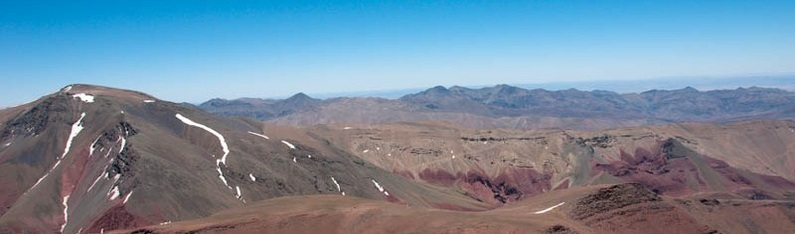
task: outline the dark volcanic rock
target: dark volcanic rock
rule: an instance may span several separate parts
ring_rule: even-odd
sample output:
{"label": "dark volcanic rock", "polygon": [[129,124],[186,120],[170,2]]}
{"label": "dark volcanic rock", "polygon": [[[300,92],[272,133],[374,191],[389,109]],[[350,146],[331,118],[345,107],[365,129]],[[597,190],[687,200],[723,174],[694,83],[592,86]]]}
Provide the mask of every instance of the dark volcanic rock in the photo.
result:
{"label": "dark volcanic rock", "polygon": [[627,183],[600,189],[595,193],[582,198],[577,201],[570,213],[570,216],[575,219],[581,220],[599,213],[609,212],[609,211],[636,204],[654,201],[660,201],[661,199],[658,195],[639,184],[635,183]]}
{"label": "dark volcanic rock", "polygon": [[561,225],[557,224],[559,225],[554,225],[546,229],[544,233],[551,234],[575,234],[579,233],[565,226]]}

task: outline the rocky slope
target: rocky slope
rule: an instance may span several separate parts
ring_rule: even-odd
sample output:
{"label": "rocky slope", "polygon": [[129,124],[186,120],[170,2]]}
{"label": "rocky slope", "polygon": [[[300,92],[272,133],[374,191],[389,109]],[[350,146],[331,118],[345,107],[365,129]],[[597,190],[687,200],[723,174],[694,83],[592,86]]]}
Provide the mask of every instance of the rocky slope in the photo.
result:
{"label": "rocky slope", "polygon": [[273,128],[264,130],[261,123],[244,119],[216,117],[191,107],[160,100],[138,92],[83,85],[73,85],[28,104],[0,112],[0,232],[64,233],[97,232],[203,217],[225,209],[244,206],[249,202],[287,195],[334,194],[386,200],[397,203],[431,207],[448,202],[472,209],[482,209],[487,206],[464,196],[413,182],[387,172],[295,128]]}
{"label": "rocky slope", "polygon": [[794,199],[795,163],[795,121],[756,121],[720,125],[706,124],[690,124],[618,129],[602,131],[528,130],[475,130],[442,123],[409,123],[382,125],[334,125],[313,127],[310,131],[322,136],[334,144],[382,168],[410,179],[438,186],[457,188],[475,199],[494,204],[511,203],[552,190],[611,183],[628,182],[640,183],[660,194],[675,196],[683,196],[706,192],[719,192],[732,196],[749,198]]}

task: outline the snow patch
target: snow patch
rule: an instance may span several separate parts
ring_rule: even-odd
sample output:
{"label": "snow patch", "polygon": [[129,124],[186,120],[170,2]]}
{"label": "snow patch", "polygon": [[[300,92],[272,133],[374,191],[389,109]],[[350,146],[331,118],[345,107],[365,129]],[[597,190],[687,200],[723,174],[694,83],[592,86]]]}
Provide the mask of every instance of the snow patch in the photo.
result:
{"label": "snow patch", "polygon": [[62,234],[68,222],[68,200],[70,196],[68,195],[67,195],[63,198],[63,202],[62,203],[64,207],[63,214],[64,212],[64,224],[61,226],[60,231]]}
{"label": "snow patch", "polygon": [[110,149],[109,149],[104,157],[105,158],[107,158],[109,155],[113,150],[113,146],[111,146]]}
{"label": "snow patch", "polygon": [[79,93],[72,96],[74,98],[78,98],[84,102],[89,103],[93,103],[94,101],[94,96],[83,93]]}
{"label": "snow patch", "polygon": [[57,158],[58,160],[52,168],[32,186],[28,191],[33,189],[41,182],[60,164],[62,159],[67,155],[70,149],[73,140],[84,128],[82,125],[82,121],[85,117],[85,113],[82,113],[80,119],[73,124],[71,130],[70,134],[65,147],[64,152],[61,157]]}
{"label": "snow patch", "polygon": [[106,195],[111,195],[110,200],[114,200],[119,197],[120,194],[118,186],[114,186],[113,189]]}
{"label": "snow patch", "polygon": [[96,144],[101,137],[100,135],[99,138],[98,136],[92,144],[91,144],[90,148],[89,157],[91,157],[96,148]]}
{"label": "snow patch", "polygon": [[121,137],[121,147],[119,151],[120,155],[122,153],[126,145],[126,139],[123,137]]}
{"label": "snow patch", "polygon": [[343,129],[345,130],[349,130],[353,128],[351,127],[344,127]]}
{"label": "snow patch", "polygon": [[242,196],[241,191],[239,186],[235,186],[236,192],[236,197],[239,199],[241,199]]}
{"label": "snow patch", "polygon": [[558,204],[548,208],[540,211],[534,212],[534,214],[542,214],[552,210],[566,203],[564,202],[562,202]]}
{"label": "snow patch", "polygon": [[153,103],[156,101],[154,100],[143,100],[144,103]]}
{"label": "snow patch", "polygon": [[455,159],[457,157],[454,155],[452,155],[452,159]]}
{"label": "snow patch", "polygon": [[370,151],[368,150],[364,150],[363,153],[368,153]]}
{"label": "snow patch", "polygon": [[297,160],[295,156],[293,159],[293,162],[297,163]]}
{"label": "snow patch", "polygon": [[130,193],[124,198],[123,203],[124,204],[126,204],[133,192],[134,191],[130,191]]}
{"label": "snow patch", "polygon": [[233,189],[228,183],[224,176],[224,175],[220,167],[222,163],[226,166],[226,159],[230,151],[226,141],[223,135],[213,129],[206,126],[193,121],[189,119],[178,113],[175,117],[187,125],[201,128],[206,131],[214,135],[218,138],[223,150],[224,154],[219,160],[216,160],[216,167],[218,174],[219,172],[219,177],[224,184],[226,186],[230,189]]}
{"label": "snow patch", "polygon": [[68,86],[62,89],[62,92],[67,92],[71,90],[72,88],[71,84],[70,86]]}
{"label": "snow patch", "polygon": [[6,147],[10,146],[13,142],[9,142],[9,143],[4,144],[4,147]]}
{"label": "snow patch", "polygon": [[223,150],[224,154],[222,157],[221,162],[225,165],[226,158],[230,151],[223,135],[213,129],[206,126],[193,121],[185,117],[180,114],[176,114],[176,117],[184,123],[188,125],[201,128],[209,132],[214,135],[218,138]]}
{"label": "snow patch", "polygon": [[249,131],[248,132],[248,133],[253,135],[261,137],[267,139],[271,139],[268,136],[261,134],[256,133]]}
{"label": "snow patch", "polygon": [[252,176],[254,175],[250,173],[249,176],[252,182],[253,180],[255,182],[256,181],[256,177]]}
{"label": "snow patch", "polygon": [[281,142],[289,147],[289,148],[294,149],[296,148],[294,145],[284,140],[281,141]]}
{"label": "snow patch", "polygon": [[87,190],[86,192],[89,192],[96,184],[103,176],[103,174],[100,174],[90,186]]}
{"label": "snow patch", "polygon": [[371,180],[375,186],[379,191],[380,192],[384,193],[384,195],[389,196],[389,194],[385,189],[385,188],[380,185],[376,180],[373,179]]}
{"label": "snow patch", "polygon": [[333,176],[331,178],[331,182],[334,182],[334,186],[335,184],[337,187],[337,192],[342,192],[342,188],[340,188],[340,184],[336,182],[338,181],[336,180],[335,180]]}
{"label": "snow patch", "polygon": [[165,221],[167,222],[163,222],[158,225],[164,225],[172,223],[172,221]]}
{"label": "snow patch", "polygon": [[220,179],[224,184],[226,186],[230,189],[232,189],[231,185],[230,187],[229,185],[223,174],[223,173],[220,167],[221,161],[222,160],[216,160],[216,169],[219,174],[219,177]]}
{"label": "snow patch", "polygon": [[308,158],[312,158],[312,155],[308,155]]}
{"label": "snow patch", "polygon": [[84,128],[82,125],[82,121],[86,115],[84,111],[84,113],[82,113],[80,119],[72,125],[72,126],[69,138],[68,138],[64,152],[61,158],[64,158],[67,154],[71,146],[73,140]]}

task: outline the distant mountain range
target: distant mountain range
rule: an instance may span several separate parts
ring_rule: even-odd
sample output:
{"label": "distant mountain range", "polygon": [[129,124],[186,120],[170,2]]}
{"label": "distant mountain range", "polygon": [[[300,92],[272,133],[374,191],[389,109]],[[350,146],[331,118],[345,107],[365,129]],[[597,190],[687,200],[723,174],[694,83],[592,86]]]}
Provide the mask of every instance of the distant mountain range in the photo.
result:
{"label": "distant mountain range", "polygon": [[208,112],[226,116],[240,116],[278,123],[310,126],[317,124],[340,123],[383,123],[407,121],[445,121],[477,128],[549,128],[598,129],[668,123],[693,122],[723,122],[756,119],[791,119],[795,113],[795,93],[781,89],[753,87],[730,90],[699,91],[691,87],[675,90],[651,90],[639,93],[620,94],[609,91],[582,91],[574,89],[552,91],[541,89],[530,90],[508,85],[497,86],[474,89],[456,86],[448,88],[439,86],[395,99],[367,97],[316,99],[300,93],[283,100],[247,98],[232,100],[214,99],[198,105]]}

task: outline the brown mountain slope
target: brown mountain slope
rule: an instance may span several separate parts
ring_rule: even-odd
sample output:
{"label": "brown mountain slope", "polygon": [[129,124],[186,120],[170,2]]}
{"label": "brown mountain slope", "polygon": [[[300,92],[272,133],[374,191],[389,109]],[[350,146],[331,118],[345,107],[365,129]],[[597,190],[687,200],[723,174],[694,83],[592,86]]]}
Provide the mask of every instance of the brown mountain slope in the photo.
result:
{"label": "brown mountain slope", "polygon": [[278,198],[261,202],[248,207],[228,210],[203,219],[152,226],[125,232],[142,233],[317,233],[528,233],[757,233],[761,232],[782,233],[795,231],[795,221],[788,217],[795,215],[795,203],[771,201],[742,201],[727,199],[710,199],[694,197],[681,198],[661,197],[637,184],[621,184],[612,186],[600,186],[554,191],[514,205],[483,212],[471,212],[440,210],[405,206],[370,200],[336,196],[307,196]]}
{"label": "brown mountain slope", "polygon": [[3,111],[0,130],[0,232],[64,233],[97,232],[179,220],[200,218],[224,209],[244,206],[248,202],[287,195],[342,194],[420,206],[435,206],[448,203],[469,209],[482,209],[487,206],[455,192],[415,183],[385,171],[314,138],[302,130],[293,128],[266,128],[254,121],[212,116],[192,107],[166,102],[138,92],[83,85],[72,85],[32,103]]}
{"label": "brown mountain slope", "polygon": [[[339,228],[340,232],[406,229],[405,223],[447,217],[418,228],[450,232],[483,231],[617,232],[642,228],[646,219],[663,217],[651,224],[674,223],[678,232],[697,232],[745,230],[788,230],[792,215],[790,201],[795,199],[792,146],[795,141],[795,121],[758,121],[723,124],[687,124],[613,129],[604,131],[471,129],[440,122],[421,122],[374,125],[322,125],[300,128],[266,124],[251,119],[218,117],[189,106],[162,101],[138,92],[86,85],[73,85],[26,105],[0,111],[0,233],[90,233],[154,225],[165,222],[203,218],[230,209],[268,216],[249,209],[276,209],[273,214],[296,218],[287,220],[272,216],[264,225],[272,228],[273,222],[284,231],[315,230],[305,222],[322,222],[318,227]],[[332,197],[320,198],[288,198],[250,205],[257,201],[279,197],[321,194],[363,198],[368,200]],[[640,184],[601,191],[602,185],[627,182]],[[526,215],[549,208],[552,219],[540,218]],[[362,213],[352,212],[349,206],[360,203],[369,208]],[[754,212],[747,220],[735,215],[744,210]],[[187,229],[218,227],[211,216],[209,226],[192,226]],[[295,102],[315,102],[299,96]],[[378,227],[360,220],[377,220]],[[306,210],[327,206],[318,213]],[[286,202],[300,203],[295,206],[280,204]],[[588,207],[591,203],[605,206]]]}
{"label": "brown mountain slope", "polygon": [[774,122],[743,122],[725,125],[691,124],[619,129],[595,132],[534,130],[526,131],[504,130],[473,130],[440,123],[407,123],[383,125],[332,125],[315,127],[311,131],[356,155],[384,169],[411,179],[438,186],[457,188],[480,200],[497,204],[519,200],[551,190],[615,182],[639,182],[663,194],[679,196],[703,192],[724,192],[746,197],[765,196],[792,200],[795,187],[794,159],[795,123],[788,121]]}

